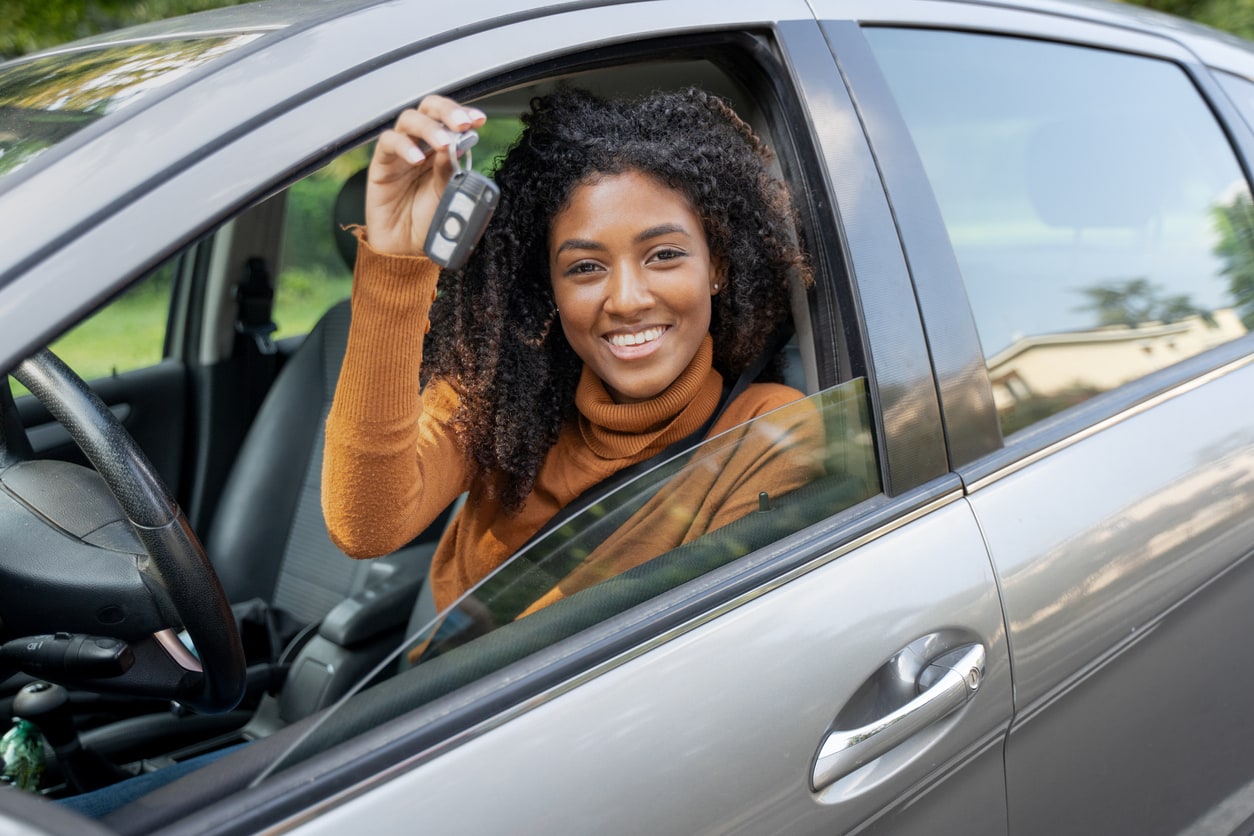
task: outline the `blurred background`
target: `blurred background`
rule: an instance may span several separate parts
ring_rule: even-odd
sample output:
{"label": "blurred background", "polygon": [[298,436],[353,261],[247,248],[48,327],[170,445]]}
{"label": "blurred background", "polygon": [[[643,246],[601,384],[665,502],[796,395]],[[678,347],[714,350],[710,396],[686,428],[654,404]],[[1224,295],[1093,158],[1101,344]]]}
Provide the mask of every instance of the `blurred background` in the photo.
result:
{"label": "blurred background", "polygon": [[[0,0],[0,61],[120,27],[218,7],[238,4],[244,0]],[[1254,0],[1128,0],[1132,4],[1150,8],[1187,18],[1254,40]]]}

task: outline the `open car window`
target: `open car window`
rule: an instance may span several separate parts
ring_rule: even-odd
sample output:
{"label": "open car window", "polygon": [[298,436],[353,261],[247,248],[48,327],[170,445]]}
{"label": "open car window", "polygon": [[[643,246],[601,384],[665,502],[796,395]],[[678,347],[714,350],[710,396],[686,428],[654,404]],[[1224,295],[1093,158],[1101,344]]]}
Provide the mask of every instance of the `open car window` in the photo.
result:
{"label": "open car window", "polygon": [[[526,547],[428,623],[421,624],[378,670],[387,669],[399,654],[403,666],[416,665],[403,684],[409,709],[427,703],[639,604],[766,547],[881,492],[881,479],[875,456],[865,378],[857,378],[782,407],[717,436],[637,476]],[[756,480],[779,466],[802,476],[789,490],[772,493]],[[659,551],[656,544],[674,536],[683,529],[680,546]],[[716,496],[726,513],[711,513],[710,498]]]}

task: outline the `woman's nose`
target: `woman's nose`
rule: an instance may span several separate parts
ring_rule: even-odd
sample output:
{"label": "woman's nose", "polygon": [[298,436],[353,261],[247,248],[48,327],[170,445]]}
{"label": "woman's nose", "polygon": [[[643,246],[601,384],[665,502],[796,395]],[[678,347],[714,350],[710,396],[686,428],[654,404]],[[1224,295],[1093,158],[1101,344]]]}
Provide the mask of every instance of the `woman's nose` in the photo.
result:
{"label": "woman's nose", "polygon": [[654,301],[647,280],[641,271],[629,268],[621,268],[614,271],[607,284],[607,297],[605,301],[605,308],[609,313],[619,316],[629,316],[652,306]]}

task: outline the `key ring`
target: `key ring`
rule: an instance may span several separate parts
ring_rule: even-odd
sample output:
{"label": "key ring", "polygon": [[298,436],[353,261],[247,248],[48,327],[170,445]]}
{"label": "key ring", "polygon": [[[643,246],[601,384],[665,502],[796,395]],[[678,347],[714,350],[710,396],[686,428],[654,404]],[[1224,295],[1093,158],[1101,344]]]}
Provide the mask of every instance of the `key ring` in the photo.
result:
{"label": "key ring", "polygon": [[[458,159],[458,152],[464,153],[465,165],[463,170],[468,171],[472,170],[472,149],[478,140],[478,133],[472,130],[454,134],[449,146],[453,149],[452,156],[455,170],[460,170]],[[463,142],[467,143],[463,150],[462,146]]]}

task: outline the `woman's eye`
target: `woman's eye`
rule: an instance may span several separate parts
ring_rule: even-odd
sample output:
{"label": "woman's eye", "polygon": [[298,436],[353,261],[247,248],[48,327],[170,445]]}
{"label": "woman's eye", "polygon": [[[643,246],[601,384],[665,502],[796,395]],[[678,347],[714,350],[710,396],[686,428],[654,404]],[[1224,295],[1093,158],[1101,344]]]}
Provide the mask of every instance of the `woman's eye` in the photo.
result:
{"label": "woman's eye", "polygon": [[671,248],[665,248],[654,252],[649,259],[652,261],[671,261],[683,257],[687,254],[682,250]]}
{"label": "woman's eye", "polygon": [[570,266],[566,271],[568,275],[577,275],[586,274],[594,272],[598,269],[598,265],[594,262],[588,261],[581,261]]}

